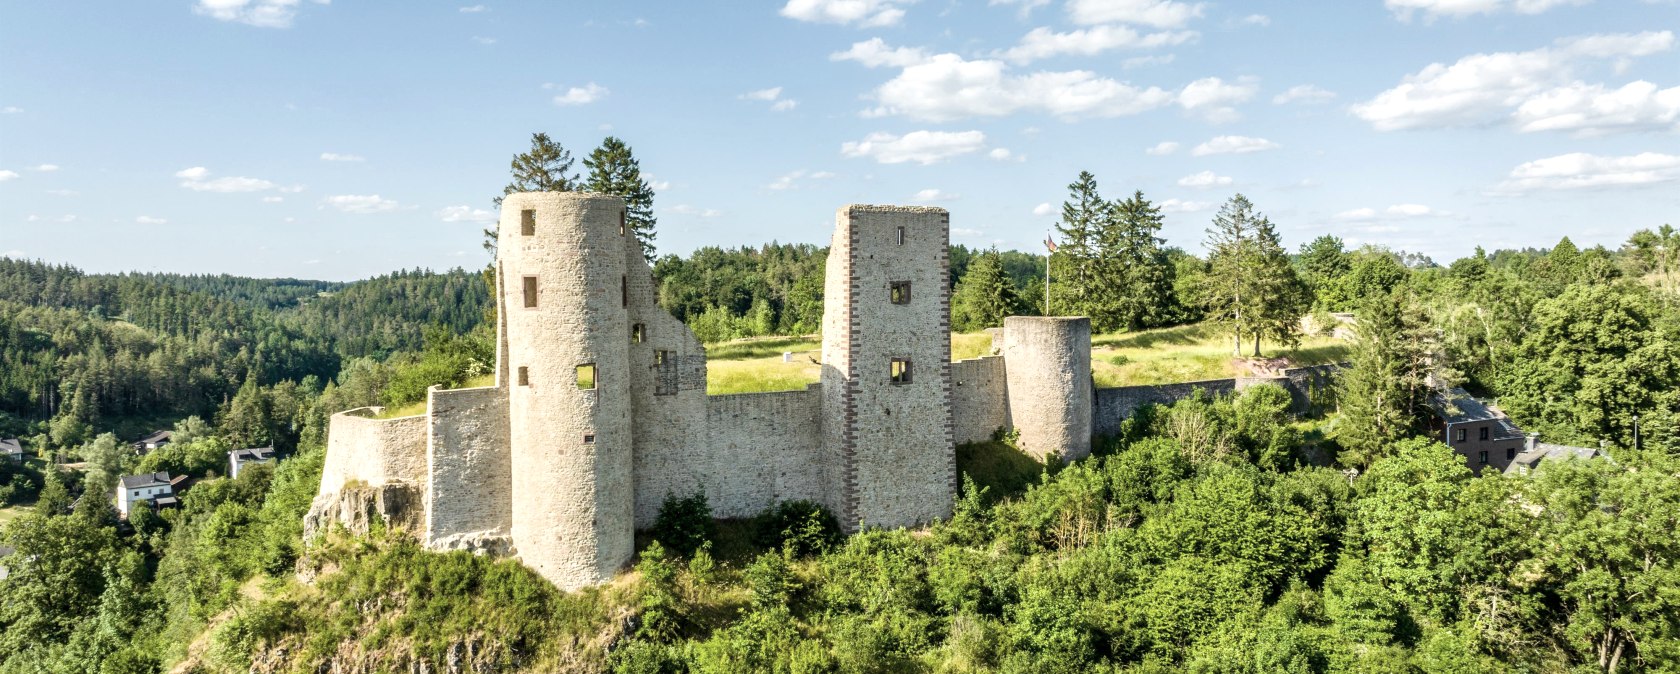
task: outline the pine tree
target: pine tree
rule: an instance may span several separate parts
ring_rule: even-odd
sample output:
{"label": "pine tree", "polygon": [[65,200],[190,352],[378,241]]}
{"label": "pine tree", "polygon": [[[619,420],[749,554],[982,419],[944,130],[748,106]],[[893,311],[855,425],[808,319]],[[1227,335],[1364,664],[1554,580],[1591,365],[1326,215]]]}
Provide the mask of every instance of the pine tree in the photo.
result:
{"label": "pine tree", "polygon": [[[532,146],[528,152],[516,154],[511,161],[512,180],[504,189],[503,195],[494,198],[492,203],[499,208],[505,195],[521,192],[556,191],[562,192],[573,191],[579,188],[578,175],[568,173],[572,170],[573,162],[570,152],[543,133],[533,133]],[[496,248],[497,226],[493,224],[491,228],[484,230],[485,241],[483,247],[493,254]]]}
{"label": "pine tree", "polygon": [[1163,323],[1173,303],[1171,264],[1163,248],[1164,240],[1157,236],[1164,220],[1160,210],[1136,191],[1130,198],[1111,204],[1110,215],[1102,224],[1097,266],[1099,293],[1105,301],[1102,331],[1120,328],[1134,330]]}
{"label": "pine tree", "polygon": [[1020,301],[1013,282],[1004,270],[999,253],[995,247],[974,258],[959,283],[952,302],[953,326],[963,332],[1001,326],[1004,318],[1018,312]]}
{"label": "pine tree", "polygon": [[1361,304],[1356,327],[1350,366],[1339,373],[1336,436],[1345,453],[1340,462],[1355,467],[1365,467],[1385,455],[1391,446],[1412,433],[1429,393],[1429,376],[1433,358],[1430,334],[1420,309],[1397,294],[1374,295]]}
{"label": "pine tree", "polygon": [[645,180],[641,177],[638,160],[634,158],[631,148],[615,137],[610,136],[582,162],[591,170],[584,190],[624,198],[627,210],[626,220],[629,227],[636,235],[641,245],[644,257],[650,264],[654,261],[655,247],[653,243],[656,219],[652,211],[654,192]]}
{"label": "pine tree", "polygon": [[1209,270],[1204,278],[1203,299],[1211,319],[1228,327],[1232,331],[1234,346],[1233,355],[1240,356],[1243,336],[1253,331],[1256,319],[1252,314],[1253,275],[1258,272],[1260,256],[1254,237],[1256,226],[1252,203],[1238,193],[1220,208],[1208,233],[1206,245],[1209,250]]}
{"label": "pine tree", "polygon": [[1256,318],[1253,357],[1261,357],[1260,340],[1263,336],[1292,347],[1299,345],[1299,321],[1310,303],[1309,298],[1310,292],[1300,280],[1272,223],[1262,216],[1256,224],[1256,243],[1259,272],[1255,279],[1257,291],[1249,295],[1257,301],[1253,311]]}
{"label": "pine tree", "polygon": [[1096,267],[1099,235],[1105,219],[1110,217],[1111,205],[1101,199],[1093,173],[1082,171],[1074,183],[1069,185],[1069,200],[1064,201],[1061,220],[1055,227],[1061,238],[1056,252],[1052,254],[1052,307],[1063,315],[1089,315],[1096,313],[1098,296]]}

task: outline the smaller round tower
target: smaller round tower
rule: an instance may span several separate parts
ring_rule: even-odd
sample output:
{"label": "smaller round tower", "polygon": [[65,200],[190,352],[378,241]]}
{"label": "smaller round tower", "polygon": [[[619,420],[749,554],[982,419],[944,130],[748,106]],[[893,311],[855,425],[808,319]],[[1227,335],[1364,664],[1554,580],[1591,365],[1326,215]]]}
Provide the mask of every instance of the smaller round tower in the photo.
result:
{"label": "smaller round tower", "polygon": [[1009,406],[1021,449],[1042,462],[1052,455],[1068,462],[1087,457],[1091,451],[1093,384],[1091,377],[1091,332],[1089,319],[1085,317],[1033,317],[1011,316],[1004,320],[1003,341]]}

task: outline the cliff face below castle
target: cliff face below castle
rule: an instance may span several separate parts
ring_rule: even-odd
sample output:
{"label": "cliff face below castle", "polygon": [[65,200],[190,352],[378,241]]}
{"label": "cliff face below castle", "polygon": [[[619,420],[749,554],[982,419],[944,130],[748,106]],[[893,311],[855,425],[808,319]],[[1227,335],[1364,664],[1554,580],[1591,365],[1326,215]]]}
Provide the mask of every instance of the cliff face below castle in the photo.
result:
{"label": "cliff face below castle", "polygon": [[423,492],[419,487],[405,482],[389,482],[378,486],[354,483],[345,485],[337,491],[317,495],[304,519],[304,537],[308,541],[328,532],[336,525],[340,525],[351,535],[366,535],[378,524],[386,528],[395,528],[411,531],[419,531],[424,518]]}

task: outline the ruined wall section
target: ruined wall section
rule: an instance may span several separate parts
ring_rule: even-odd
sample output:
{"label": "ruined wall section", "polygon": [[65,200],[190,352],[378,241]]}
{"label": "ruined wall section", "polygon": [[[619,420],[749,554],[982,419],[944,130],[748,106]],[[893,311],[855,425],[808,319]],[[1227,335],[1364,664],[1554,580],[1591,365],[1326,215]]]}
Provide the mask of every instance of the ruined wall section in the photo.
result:
{"label": "ruined wall section", "polygon": [[813,385],[803,390],[711,396],[707,401],[706,435],[695,440],[704,442],[707,450],[689,469],[702,484],[715,517],[748,518],[789,500],[823,500],[823,468],[820,457],[822,396],[820,387]]}
{"label": "ruined wall section", "polygon": [[320,494],[328,494],[338,491],[346,484],[355,483],[378,486],[397,481],[423,485],[426,472],[427,417],[420,415],[388,419],[374,418],[385,409],[381,407],[363,407],[335,414],[329,420],[328,449],[323,468]]}
{"label": "ruined wall section", "polygon": [[[511,536],[522,562],[558,586],[571,589],[607,581],[632,558],[634,517],[632,409],[628,335],[626,247],[637,245],[623,228],[624,206],[618,198],[591,194],[549,192],[508,194],[502,205],[498,248],[507,280],[504,305],[507,314],[511,461]],[[580,387],[578,366],[593,365],[593,388]],[[526,283],[535,288],[535,307],[525,306]]]}
{"label": "ruined wall section", "polygon": [[1091,377],[1091,343],[1090,320],[1085,317],[1012,317],[1005,318],[1003,348],[1007,371],[1009,404],[1014,427],[1019,431],[1019,448],[1039,461],[1054,457],[1068,462],[1089,456],[1091,449],[1093,402],[1093,383]]}
{"label": "ruined wall section", "polygon": [[444,391],[434,386],[428,393],[429,434],[427,452],[426,506],[424,519],[425,543],[433,549],[462,549],[503,553],[511,546],[511,462],[506,388],[495,386]]}
{"label": "ruined wall section", "polygon": [[951,404],[953,424],[953,439],[956,444],[989,441],[999,429],[1008,430],[1011,426],[1005,359],[1000,356],[989,356],[958,361],[951,364]]}
{"label": "ruined wall section", "polygon": [[626,288],[630,327],[621,340],[627,345],[633,422],[632,426],[635,524],[637,528],[651,528],[666,495],[687,496],[703,489],[711,499],[728,485],[729,472],[720,470],[718,450],[707,443],[706,356],[702,345],[689,328],[658,305],[656,282],[632,230],[625,245]]}
{"label": "ruined wall section", "polygon": [[[952,422],[948,262],[948,213],[938,208],[853,205],[840,209],[828,270],[830,293],[825,295],[824,375],[825,399],[839,397],[840,406],[825,405],[825,423],[837,426],[837,432],[825,432],[825,459],[839,458],[841,482],[827,491],[842,493],[841,523],[847,528],[912,526],[949,516],[956,484]],[[909,376],[896,382],[892,378],[894,360],[908,362]],[[844,314],[847,328],[829,334]],[[895,301],[895,283],[904,293]]]}
{"label": "ruined wall section", "polygon": [[1297,414],[1312,414],[1321,411],[1328,402],[1335,375],[1343,365],[1337,363],[1286,369],[1278,377],[1251,377],[1097,389],[1094,415],[1093,434],[1099,436],[1116,435],[1120,429],[1120,422],[1145,405],[1154,404],[1168,405],[1192,395],[1199,390],[1211,395],[1234,393],[1255,385],[1270,384],[1284,388],[1291,396],[1291,412]]}

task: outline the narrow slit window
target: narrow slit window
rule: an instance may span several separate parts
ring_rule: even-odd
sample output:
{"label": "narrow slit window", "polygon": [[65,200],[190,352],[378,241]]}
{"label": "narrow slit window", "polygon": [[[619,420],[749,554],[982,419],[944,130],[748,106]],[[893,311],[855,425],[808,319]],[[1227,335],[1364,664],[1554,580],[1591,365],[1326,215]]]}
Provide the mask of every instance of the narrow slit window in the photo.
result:
{"label": "narrow slit window", "polygon": [[627,209],[620,211],[619,218],[619,227],[621,236],[627,234]]}
{"label": "narrow slit window", "polygon": [[622,305],[626,307],[628,306],[628,296],[627,275],[621,275],[621,297]]}
{"label": "narrow slit window", "polygon": [[584,390],[592,390],[596,388],[597,378],[595,365],[591,363],[577,366],[576,371],[578,388]]}
{"label": "narrow slit window", "polygon": [[907,281],[900,281],[890,283],[890,301],[894,304],[909,304],[911,297],[911,282]]}
{"label": "narrow slit window", "polygon": [[525,236],[531,236],[535,234],[535,211],[531,209],[525,209],[521,211],[521,234]]}
{"label": "narrow slit window", "polygon": [[906,231],[904,226],[900,226],[896,228],[896,243],[901,246],[905,244],[906,238]]}
{"label": "narrow slit window", "polygon": [[645,339],[645,329],[644,324],[638,323],[632,325],[631,330],[631,341],[634,343],[642,343]]}
{"label": "narrow slit window", "polygon": [[890,373],[890,382],[893,384],[906,384],[911,383],[911,361],[907,358],[895,358],[891,360]]}
{"label": "narrow slit window", "polygon": [[520,386],[529,386],[529,372],[528,367],[524,366],[517,367],[517,384]]}
{"label": "narrow slit window", "polygon": [[522,280],[523,300],[523,306],[526,308],[536,308],[538,305],[538,280],[536,276],[524,276]]}

